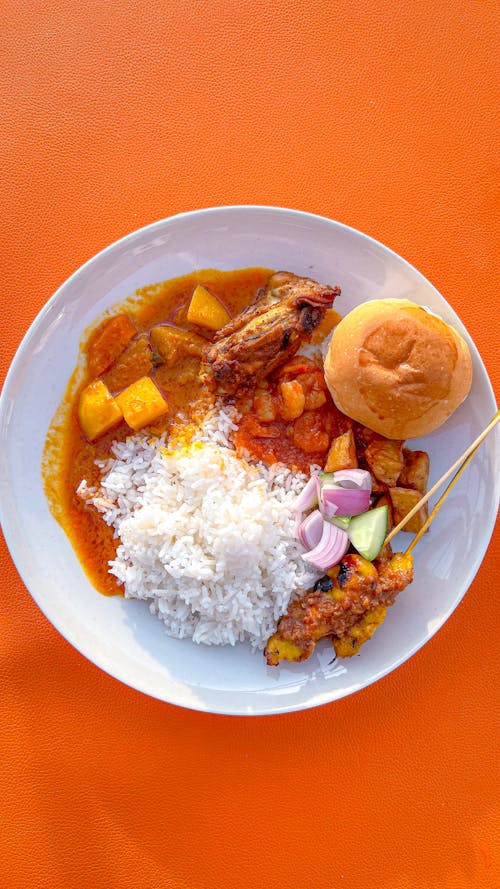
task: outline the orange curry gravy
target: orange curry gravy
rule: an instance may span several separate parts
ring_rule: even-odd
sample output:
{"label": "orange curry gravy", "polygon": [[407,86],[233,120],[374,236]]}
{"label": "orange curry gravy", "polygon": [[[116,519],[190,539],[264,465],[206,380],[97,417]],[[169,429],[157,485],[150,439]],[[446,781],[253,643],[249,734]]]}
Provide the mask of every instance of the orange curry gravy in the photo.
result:
{"label": "orange curry gravy", "polygon": [[[266,284],[273,271],[260,267],[228,272],[205,270],[143,288],[122,305],[113,307],[82,339],[79,364],[68,385],[65,395],[48,431],[42,467],[45,489],[52,512],[65,531],[89,579],[100,592],[110,595],[121,593],[121,585],[108,571],[108,564],[116,555],[117,540],[98,512],[75,493],[83,478],[91,486],[99,487],[102,472],[95,461],[110,459],[112,443],[124,440],[133,433],[124,421],[91,443],[83,436],[77,417],[78,398],[84,387],[96,378],[95,368],[99,363],[99,333],[113,316],[126,314],[137,331],[128,347],[129,363],[123,360],[98,375],[114,395],[143,375],[150,375],[168,403],[169,413],[155,424],[142,431],[152,436],[174,433],[185,440],[213,402],[199,380],[199,358],[191,355],[183,356],[171,366],[152,354],[150,338],[152,329],[158,325],[169,324],[202,336],[209,344],[214,335],[187,322],[187,309],[194,289],[198,283],[214,292],[232,317],[252,302],[258,290]],[[335,409],[325,385],[322,369],[312,361],[297,356],[252,391],[231,402],[242,414],[233,443],[241,456],[270,463],[282,461],[292,468],[308,472],[311,464],[322,464],[331,439],[345,430],[347,419]],[[298,380],[305,395],[305,410],[295,419],[283,418],[282,384]]]}

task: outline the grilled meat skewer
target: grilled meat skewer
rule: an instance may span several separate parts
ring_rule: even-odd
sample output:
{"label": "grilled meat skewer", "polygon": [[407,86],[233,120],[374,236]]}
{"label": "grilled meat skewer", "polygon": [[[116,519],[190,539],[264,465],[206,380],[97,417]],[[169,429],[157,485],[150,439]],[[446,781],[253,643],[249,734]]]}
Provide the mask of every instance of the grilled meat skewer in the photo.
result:
{"label": "grilled meat skewer", "polygon": [[279,620],[276,633],[268,639],[265,654],[268,665],[274,666],[283,660],[298,662],[305,660],[313,653],[317,640],[329,634],[344,640],[351,629],[370,613],[374,624],[380,623],[386,611],[375,614],[376,610],[393,604],[398,593],[413,581],[413,557],[408,554],[396,553],[386,561],[372,563],[357,554],[346,555],[341,562],[334,578],[326,576],[318,581],[314,588],[290,604],[286,613]]}

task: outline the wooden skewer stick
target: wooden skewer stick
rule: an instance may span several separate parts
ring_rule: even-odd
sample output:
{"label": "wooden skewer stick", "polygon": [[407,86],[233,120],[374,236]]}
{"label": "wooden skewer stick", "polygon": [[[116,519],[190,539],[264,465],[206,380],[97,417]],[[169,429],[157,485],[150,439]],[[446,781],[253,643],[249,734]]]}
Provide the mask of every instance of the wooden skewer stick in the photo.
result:
{"label": "wooden skewer stick", "polygon": [[389,533],[384,542],[384,546],[389,542],[425,504],[458,467],[459,471],[438,502],[435,508],[427,520],[410,547],[413,548],[429,525],[442,504],[447,495],[459,478],[486,437],[496,425],[500,419],[500,410],[498,410],[488,425],[483,431],[432,487]]}
{"label": "wooden skewer stick", "polygon": [[446,498],[461,476],[475,455],[481,443],[469,454],[453,477],[422,526],[406,550],[405,555],[409,554],[414,548],[428,528],[440,509]]}

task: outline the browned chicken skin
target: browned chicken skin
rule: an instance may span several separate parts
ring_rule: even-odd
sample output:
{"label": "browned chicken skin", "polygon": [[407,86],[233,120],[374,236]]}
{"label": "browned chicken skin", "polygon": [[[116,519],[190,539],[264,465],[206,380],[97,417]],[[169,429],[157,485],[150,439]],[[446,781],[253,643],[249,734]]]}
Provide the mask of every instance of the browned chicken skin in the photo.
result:
{"label": "browned chicken skin", "polygon": [[248,308],[233,319],[218,332],[216,340],[208,352],[204,363],[203,372],[206,381],[224,395],[233,395],[239,390],[264,378],[298,351],[304,337],[318,326],[326,311],[340,292],[340,288],[320,284],[310,279],[299,277],[287,272],[279,272],[271,276],[265,289]]}
{"label": "browned chicken skin", "polygon": [[317,641],[328,634],[343,639],[349,636],[349,631],[370,613],[393,604],[398,593],[413,580],[413,559],[411,555],[397,553],[387,560],[372,563],[355,554],[344,556],[330,586],[327,576],[317,583],[317,587],[291,603],[285,615],[279,620],[276,633],[268,639],[265,654],[268,665],[274,666],[283,660],[298,662],[305,660],[313,653]]}

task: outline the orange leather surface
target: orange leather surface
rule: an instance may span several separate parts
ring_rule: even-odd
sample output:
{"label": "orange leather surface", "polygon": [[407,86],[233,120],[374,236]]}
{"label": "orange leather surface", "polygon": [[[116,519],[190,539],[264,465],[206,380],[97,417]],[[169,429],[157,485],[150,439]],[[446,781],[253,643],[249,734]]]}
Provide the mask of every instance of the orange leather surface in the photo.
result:
{"label": "orange leather surface", "polygon": [[[5,373],[26,328],[59,284],[92,254],[136,227],[179,211],[218,204],[263,203],[295,207],[337,218],[380,239],[418,267],[456,308],[482,353],[497,392],[499,382],[496,261],[498,208],[494,161],[498,123],[495,60],[499,35],[497,4],[488,0],[449,0],[402,3],[397,0],[273,0],[144,2],[133,0],[83,2],[7,0],[2,5],[0,190],[1,212],[1,370]],[[46,621],[19,580],[4,545],[1,551],[0,884],[4,889],[205,889],[296,886],[305,889],[491,889],[499,885],[497,730],[498,631],[490,622],[498,613],[499,536],[497,532],[475,582],[449,622],[423,650],[388,678],[352,697],[314,711],[269,718],[241,719],[188,712],[146,698],[105,675],[74,651]]]}

